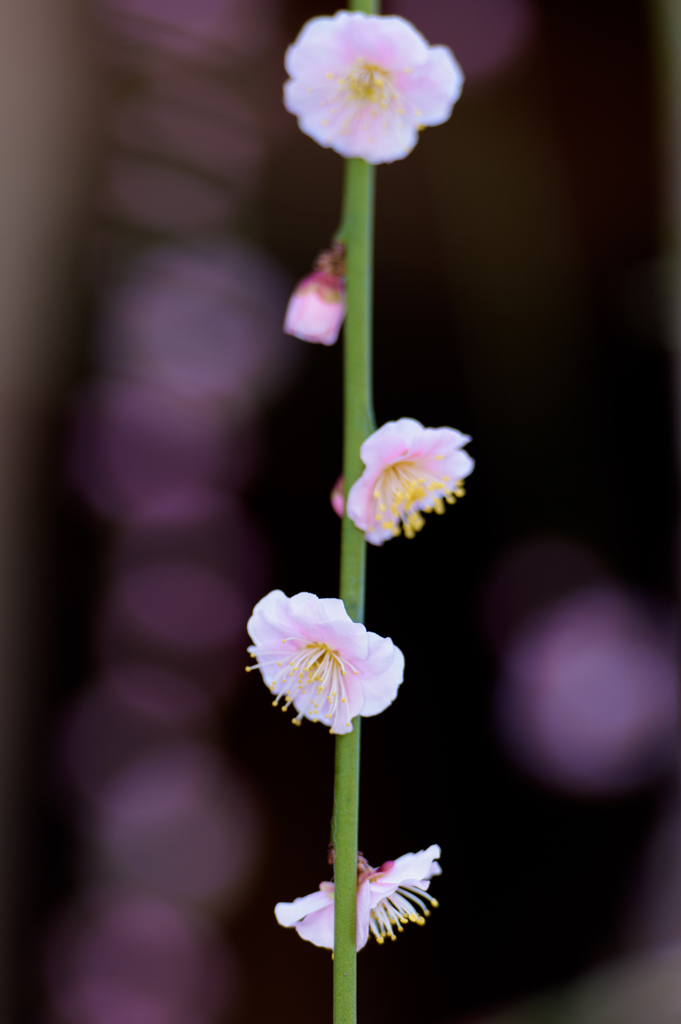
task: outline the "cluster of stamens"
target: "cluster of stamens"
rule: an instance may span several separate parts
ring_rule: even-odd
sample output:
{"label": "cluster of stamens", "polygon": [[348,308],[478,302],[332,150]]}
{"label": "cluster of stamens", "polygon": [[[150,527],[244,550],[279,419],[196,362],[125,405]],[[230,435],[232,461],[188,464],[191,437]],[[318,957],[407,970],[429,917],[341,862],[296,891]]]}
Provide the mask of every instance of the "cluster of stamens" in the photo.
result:
{"label": "cluster of stamens", "polygon": [[[445,513],[445,504],[453,504],[466,494],[462,479],[452,483],[447,475],[439,477],[424,467],[421,462],[403,461],[392,464],[381,474],[374,492],[374,520],[377,525],[391,531],[394,537],[399,536],[402,530],[408,539],[412,539],[425,525],[423,514],[435,511],[439,516]],[[426,504],[419,509],[413,507],[425,500]]]}
{"label": "cluster of stamens", "polygon": [[436,899],[420,888],[406,886],[397,888],[390,896],[383,899],[370,913],[370,931],[381,946],[387,937],[394,941],[397,937],[393,930],[394,927],[399,934],[404,930],[403,926],[410,922],[424,925],[431,912],[423,900],[427,900],[432,908],[436,908],[440,905]]}
{"label": "cluster of stamens", "polygon": [[354,67],[346,77],[338,80],[339,86],[349,92],[353,99],[364,103],[375,104],[386,109],[396,96],[390,74],[378,66],[358,59]]}
{"label": "cluster of stamens", "polygon": [[300,637],[285,638],[282,643],[299,640],[304,645],[298,648],[288,661],[274,657],[247,667],[246,672],[265,668],[275,665],[283,670],[281,674],[277,673],[269,686],[270,692],[277,693],[272,705],[277,707],[283,696],[282,710],[286,712],[295,700],[299,714],[292,720],[294,725],[300,725],[304,716],[309,715],[314,723],[321,720],[331,726],[335,716],[345,709],[348,718],[347,725],[350,726],[347,693],[344,679],[349,669],[358,675],[358,670],[340,656],[339,652],[320,642],[304,643]]}
{"label": "cluster of stamens", "polygon": [[[369,925],[371,934],[379,945],[384,944],[386,937],[395,942],[397,936],[394,932],[401,933],[407,923],[411,922],[423,926],[431,913],[431,908],[436,909],[439,905],[438,901],[427,892],[417,887],[407,885],[398,887],[390,896],[384,897],[375,908],[370,911]],[[368,874],[370,882],[379,880],[384,873],[381,869],[373,869],[368,866],[361,854],[358,860],[358,872],[360,880]],[[431,904],[429,908],[424,900]]]}
{"label": "cluster of stamens", "polygon": [[[404,106],[393,83],[391,73],[378,66],[359,58],[345,76],[337,77],[331,72],[327,72],[327,78],[335,80],[336,90],[332,95],[321,101],[321,105],[329,107],[331,111],[345,116],[346,120],[341,129],[341,133],[350,133],[359,108],[369,110],[375,118],[382,113],[386,115],[389,109],[401,117],[405,112]],[[387,130],[388,124],[384,115],[379,122],[383,130]],[[361,128],[368,129],[368,124],[362,121]],[[324,124],[330,123],[325,119]]]}

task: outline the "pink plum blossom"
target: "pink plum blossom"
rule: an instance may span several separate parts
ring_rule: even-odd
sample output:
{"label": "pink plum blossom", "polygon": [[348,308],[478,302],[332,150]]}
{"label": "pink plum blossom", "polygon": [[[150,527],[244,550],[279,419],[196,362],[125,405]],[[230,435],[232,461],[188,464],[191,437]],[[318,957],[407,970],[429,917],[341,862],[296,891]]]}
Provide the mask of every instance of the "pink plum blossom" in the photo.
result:
{"label": "pink plum blossom", "polygon": [[347,514],[357,527],[363,531],[368,542],[378,546],[403,532],[410,539],[426,525],[422,512],[445,513],[445,503],[452,504],[465,494],[463,479],[473,471],[474,461],[462,448],[472,438],[452,428],[426,428],[414,419],[403,418],[384,424],[363,443],[360,453],[366,468],[359,479],[353,484],[348,495]]}
{"label": "pink plum blossom", "polygon": [[333,275],[317,270],[301,280],[296,287],[289,301],[285,317],[284,332],[305,341],[330,346],[336,342],[345,316],[345,298],[344,287],[341,279]]}
{"label": "pink plum blossom", "polygon": [[275,696],[274,707],[284,697],[282,710],[286,711],[292,703],[299,714],[292,721],[299,726],[303,718],[328,724],[332,733],[341,734],[352,732],[352,719],[358,715],[365,717],[379,714],[394,700],[403,678],[404,656],[389,638],[383,638],[350,619],[341,600],[332,598],[321,599],[311,593],[300,593],[289,599],[281,590],[274,590],[255,606],[247,629],[254,643],[247,650],[258,661],[246,671],[259,669],[267,686]]}
{"label": "pink plum blossom", "polygon": [[343,157],[360,157],[372,164],[392,162],[409,154],[416,144],[420,128],[445,123],[461,91],[464,76],[450,50],[443,46],[430,47],[422,35],[406,20],[398,16],[373,16],[358,12],[339,11],[333,17],[321,16],[308,21],[286,54],[285,67],[290,77],[283,88],[286,109],[297,116],[300,129],[322,146],[333,149]]}
{"label": "pink plum blossom", "polygon": [[[439,902],[428,893],[431,878],[442,873],[437,860],[441,855],[440,846],[432,845],[426,850],[413,854],[406,854],[395,861],[387,861],[377,869],[370,866],[362,855],[358,856],[357,903],[357,950],[363,948],[372,934],[381,946],[387,937],[394,941],[405,924],[411,922],[423,925],[430,914],[427,904],[436,909]],[[281,902],[275,906],[275,915],[279,924],[286,928],[294,927],[302,938],[324,948],[334,949],[334,882],[322,882],[318,891],[289,903]]]}

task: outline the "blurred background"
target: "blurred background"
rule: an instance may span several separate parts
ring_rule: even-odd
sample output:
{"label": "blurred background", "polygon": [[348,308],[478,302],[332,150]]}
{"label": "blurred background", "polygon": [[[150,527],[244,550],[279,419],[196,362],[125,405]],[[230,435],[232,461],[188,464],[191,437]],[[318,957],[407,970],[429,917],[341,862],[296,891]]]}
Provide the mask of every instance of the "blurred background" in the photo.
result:
{"label": "blurred background", "polygon": [[[343,161],[302,135],[281,104],[282,54],[306,19],[336,7],[298,0],[0,0],[0,424],[0,1003],[3,1020],[41,1024],[282,1024],[331,1019],[331,957],[275,925],[273,905],[313,891],[326,878],[334,748],[325,730],[276,715],[260,679],[243,673],[249,610],[269,589],[337,594],[339,525],[328,498],[341,464],[341,349],[307,345],[280,331],[288,295],[337,227]],[[438,913],[387,948],[370,944],[360,956],[360,1013],[380,1024],[661,1024],[681,1017],[681,795],[677,717],[674,324],[668,285],[674,278],[673,106],[651,5],[641,0],[391,0],[385,12],[405,15],[433,42],[451,46],[468,79],[450,123],[425,132],[410,158],[378,170],[375,375],[378,423],[405,415],[470,432],[477,465],[465,499],[419,534],[369,551],[367,625],[404,648],[408,672],[399,702],[364,726],[360,846],[374,865],[437,842],[443,850]]]}

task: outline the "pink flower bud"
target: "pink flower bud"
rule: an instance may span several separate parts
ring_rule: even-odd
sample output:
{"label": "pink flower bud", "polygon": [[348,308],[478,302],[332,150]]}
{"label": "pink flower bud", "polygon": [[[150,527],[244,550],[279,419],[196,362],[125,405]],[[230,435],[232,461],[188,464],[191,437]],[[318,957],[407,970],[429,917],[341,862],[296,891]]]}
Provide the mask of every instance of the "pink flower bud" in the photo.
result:
{"label": "pink flower bud", "polygon": [[336,481],[330,493],[330,501],[333,509],[340,518],[343,518],[344,508],[344,477],[342,473]]}
{"label": "pink flower bud", "polygon": [[326,345],[333,345],[337,340],[345,314],[345,290],[340,277],[322,270],[316,270],[299,282],[292,295],[287,308],[284,325],[284,331],[304,341]]}

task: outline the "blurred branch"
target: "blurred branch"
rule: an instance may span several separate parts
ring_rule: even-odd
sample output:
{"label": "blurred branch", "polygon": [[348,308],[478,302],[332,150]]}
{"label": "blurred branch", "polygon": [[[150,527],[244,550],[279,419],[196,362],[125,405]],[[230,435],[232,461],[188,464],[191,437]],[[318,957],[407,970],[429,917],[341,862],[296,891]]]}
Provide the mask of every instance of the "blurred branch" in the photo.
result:
{"label": "blurred branch", "polygon": [[651,7],[654,54],[657,71],[658,145],[660,154],[662,189],[660,216],[661,240],[667,268],[667,332],[670,346],[676,355],[675,370],[676,435],[677,455],[681,458],[681,261],[680,255],[681,245],[681,5],[675,0],[652,0]]}
{"label": "blurred branch", "polygon": [[88,79],[83,14],[75,0],[0,0],[0,134],[3,156],[0,166],[0,1018],[15,1019],[12,1003],[12,957],[16,955],[22,886],[31,882],[18,876],[25,830],[29,746],[39,655],[45,648],[45,624],[40,612],[42,581],[40,486],[47,444],[53,431],[54,410],[73,365],[73,352],[64,329],[68,293],[73,287],[76,249],[90,149],[87,128],[93,89]]}

